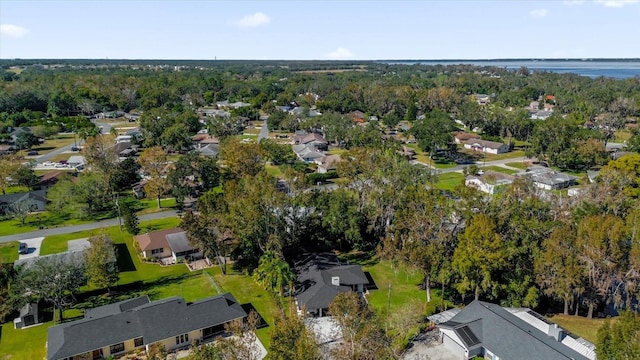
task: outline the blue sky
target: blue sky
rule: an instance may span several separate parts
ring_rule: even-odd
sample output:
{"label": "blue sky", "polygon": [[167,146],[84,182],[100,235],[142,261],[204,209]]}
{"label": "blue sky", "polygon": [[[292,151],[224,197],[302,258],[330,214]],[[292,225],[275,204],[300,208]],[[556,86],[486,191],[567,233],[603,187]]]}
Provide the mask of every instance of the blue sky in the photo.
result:
{"label": "blue sky", "polygon": [[124,1],[32,1],[0,0],[0,58],[223,59],[442,59],[640,57],[640,0],[542,1],[337,1]]}

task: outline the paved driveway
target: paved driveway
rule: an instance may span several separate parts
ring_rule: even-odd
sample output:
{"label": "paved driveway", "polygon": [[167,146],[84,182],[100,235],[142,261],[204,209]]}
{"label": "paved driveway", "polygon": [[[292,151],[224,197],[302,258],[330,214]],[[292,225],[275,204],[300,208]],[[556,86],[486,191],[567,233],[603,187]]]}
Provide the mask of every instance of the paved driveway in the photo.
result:
{"label": "paved driveway", "polygon": [[28,254],[20,254],[19,256],[19,260],[38,257],[40,253],[41,244],[44,239],[44,237],[36,237],[38,238],[33,238],[21,240],[21,242],[23,242],[27,244],[29,248],[29,250]]}

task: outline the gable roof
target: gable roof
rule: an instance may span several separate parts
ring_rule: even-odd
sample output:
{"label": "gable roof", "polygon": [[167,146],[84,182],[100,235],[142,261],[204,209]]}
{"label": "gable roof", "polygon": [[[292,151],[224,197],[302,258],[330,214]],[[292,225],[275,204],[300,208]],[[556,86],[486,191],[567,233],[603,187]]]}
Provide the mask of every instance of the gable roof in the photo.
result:
{"label": "gable roof", "polygon": [[[369,284],[368,280],[366,276],[359,265],[346,265],[341,263],[334,254],[328,253],[320,253],[318,254],[305,254],[295,265],[295,269],[297,274],[296,295],[299,308],[305,307],[309,309],[328,308],[330,304],[339,293],[352,291],[350,286],[360,284]],[[339,277],[340,286],[332,285],[332,277]]]}
{"label": "gable roof", "polygon": [[496,149],[498,149],[506,144],[503,143],[478,139],[471,139],[466,141],[466,144],[473,146],[474,145],[479,145],[485,148]]}
{"label": "gable roof", "polygon": [[56,183],[59,179],[59,178],[62,174],[66,173],[59,170],[55,170],[57,171],[51,171],[46,173],[41,176],[39,181],[33,186],[45,186],[47,185]]}
{"label": "gable roof", "polygon": [[187,237],[185,232],[179,232],[177,233],[167,234],[166,237],[169,246],[174,253],[178,253],[185,252],[193,250],[193,248],[190,243]]}
{"label": "gable roof", "polygon": [[467,349],[482,347],[490,351],[500,358],[509,359],[531,358],[533,353],[537,359],[565,359],[584,360],[588,358],[510,312],[498,305],[475,300],[467,306],[449,320],[438,325],[442,329],[453,330]]}
{"label": "gable roof", "polygon": [[151,232],[135,236],[134,239],[139,243],[141,251],[144,251],[161,248],[168,247],[169,245],[167,241],[166,235],[182,232],[184,231],[180,228],[171,228],[173,229],[168,229]]}
{"label": "gable roof", "polygon": [[107,310],[94,309],[90,314],[103,316],[87,318],[54,326],[48,328],[47,353],[47,359],[57,359],[69,357],[128,340],[142,337],[144,344],[149,344],[181,334],[196,330],[218,325],[248,316],[230,292],[188,304],[181,297],[172,297],[153,302],[147,302],[137,299],[109,305]]}
{"label": "gable roof", "polygon": [[7,204],[13,204],[22,201],[29,200],[38,201],[46,203],[46,190],[36,190],[38,191],[23,192],[4,195],[0,195],[0,204],[4,203]]}

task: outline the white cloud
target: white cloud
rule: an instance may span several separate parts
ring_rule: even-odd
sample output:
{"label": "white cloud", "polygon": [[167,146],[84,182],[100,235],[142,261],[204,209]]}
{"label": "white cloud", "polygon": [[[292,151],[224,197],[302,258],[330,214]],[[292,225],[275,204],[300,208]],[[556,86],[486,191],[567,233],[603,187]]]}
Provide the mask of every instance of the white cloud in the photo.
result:
{"label": "white cloud", "polygon": [[271,20],[269,16],[261,12],[258,12],[253,14],[245,16],[236,22],[234,23],[240,27],[255,27],[263,25],[268,24]]}
{"label": "white cloud", "polygon": [[539,18],[544,17],[548,14],[548,10],[546,9],[534,9],[529,12],[530,16]]}
{"label": "white cloud", "polygon": [[606,7],[612,7],[619,8],[629,4],[639,3],[640,1],[640,0],[596,0],[596,3],[598,3]]}
{"label": "white cloud", "polygon": [[349,50],[345,48],[341,47],[340,47],[335,50],[324,55],[329,59],[334,60],[343,60],[350,59],[354,57],[354,54]]}
{"label": "white cloud", "polygon": [[585,1],[583,0],[565,0],[563,3],[566,5],[572,6],[575,5],[580,5],[584,4]]}
{"label": "white cloud", "polygon": [[20,26],[9,24],[3,24],[1,25],[0,26],[0,36],[4,37],[19,38],[20,38],[28,34],[29,30],[25,28]]}

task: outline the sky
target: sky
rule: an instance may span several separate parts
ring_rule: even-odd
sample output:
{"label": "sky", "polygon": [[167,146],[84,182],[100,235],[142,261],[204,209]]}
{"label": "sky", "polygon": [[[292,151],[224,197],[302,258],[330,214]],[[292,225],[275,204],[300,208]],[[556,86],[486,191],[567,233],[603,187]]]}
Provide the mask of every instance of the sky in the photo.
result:
{"label": "sky", "polygon": [[267,1],[135,1],[127,0],[93,1],[82,0],[66,1],[34,1],[0,0],[0,58],[169,59],[202,59],[365,60],[418,59],[589,58],[640,58],[640,0],[609,0],[483,1],[479,0],[347,1]]}

